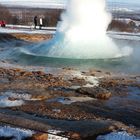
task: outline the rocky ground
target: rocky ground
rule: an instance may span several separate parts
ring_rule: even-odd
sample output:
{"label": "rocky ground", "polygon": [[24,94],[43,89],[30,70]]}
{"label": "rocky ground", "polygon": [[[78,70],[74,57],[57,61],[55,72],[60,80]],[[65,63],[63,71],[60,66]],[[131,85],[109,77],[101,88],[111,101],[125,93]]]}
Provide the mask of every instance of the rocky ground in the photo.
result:
{"label": "rocky ground", "polygon": [[[71,132],[72,137],[76,132],[79,138],[86,138],[92,136],[92,138],[100,134],[110,132],[116,130],[125,130],[132,133],[132,134],[139,135],[139,131],[140,123],[139,119],[140,115],[140,109],[138,104],[140,104],[139,97],[140,86],[139,82],[140,78],[139,76],[126,76],[124,77],[112,76],[112,74],[108,72],[104,72],[96,70],[81,72],[81,76],[74,75],[77,70],[67,69],[63,68],[58,75],[49,74],[42,71],[28,71],[24,69],[14,68],[0,68],[0,91],[1,95],[0,104],[1,107],[0,112],[0,117],[2,122],[17,125],[21,127],[25,127],[29,129],[35,129],[44,131],[44,129],[52,128],[59,129],[63,131]],[[95,86],[91,82],[86,79],[96,77],[98,81]],[[6,102],[14,102],[22,100],[21,104],[12,105],[10,106],[6,104]],[[16,121],[12,121],[8,119],[11,115],[17,119]],[[26,125],[23,123],[26,118],[28,121]],[[5,105],[1,103],[3,99],[5,100]],[[20,116],[20,125],[18,121],[17,121]],[[139,93],[135,93],[136,88]],[[46,122],[44,127],[42,122]],[[87,129],[92,130],[87,133]],[[89,127],[89,121],[92,124]],[[34,125],[39,122],[39,125]],[[92,129],[97,127],[99,129]],[[4,95],[5,99],[2,98]],[[86,132],[83,134],[84,130]],[[36,123],[31,122],[35,121]]]}
{"label": "rocky ground", "polygon": [[[57,134],[72,139],[81,139],[94,140],[98,135],[105,134],[116,131],[125,131],[133,135],[140,137],[140,75],[126,75],[116,74],[99,70],[95,70],[81,71],[76,69],[70,68],[53,69],[49,68],[49,73],[46,68],[13,66],[15,65],[8,65],[6,61],[2,61],[0,68],[0,121],[1,125],[5,125],[34,130],[36,133],[23,139],[28,140],[48,140],[49,130],[60,130]],[[23,40],[26,42],[34,42],[51,38],[51,35],[37,35],[33,37],[31,35],[17,34],[6,35],[10,39]],[[0,139],[14,139],[11,136],[3,137],[1,135]],[[5,33],[0,38],[3,40]]]}
{"label": "rocky ground", "polygon": [[12,41],[17,40],[15,41],[19,40],[17,41],[33,42],[41,42],[42,41],[51,39],[53,36],[54,35],[49,34],[45,35],[47,34],[31,34],[19,33],[15,33],[7,34],[3,33],[1,34],[0,35],[0,41]]}

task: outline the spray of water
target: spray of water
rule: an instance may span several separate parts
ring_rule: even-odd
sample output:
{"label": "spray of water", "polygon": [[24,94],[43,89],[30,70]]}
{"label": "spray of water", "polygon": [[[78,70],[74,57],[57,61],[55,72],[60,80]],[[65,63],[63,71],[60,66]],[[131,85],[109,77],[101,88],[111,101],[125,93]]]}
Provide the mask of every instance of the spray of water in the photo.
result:
{"label": "spray of water", "polygon": [[50,57],[72,58],[85,59],[95,59],[112,58],[121,57],[127,55],[129,55],[132,51],[131,49],[126,47],[124,48],[120,48],[114,43],[112,39],[107,36],[106,31],[109,24],[111,20],[111,15],[106,11],[106,7],[105,0],[70,0],[67,5],[67,10],[62,15],[62,22],[59,23],[55,37],[50,42],[44,43],[34,48],[34,52],[38,51],[37,52],[41,55],[44,55]]}

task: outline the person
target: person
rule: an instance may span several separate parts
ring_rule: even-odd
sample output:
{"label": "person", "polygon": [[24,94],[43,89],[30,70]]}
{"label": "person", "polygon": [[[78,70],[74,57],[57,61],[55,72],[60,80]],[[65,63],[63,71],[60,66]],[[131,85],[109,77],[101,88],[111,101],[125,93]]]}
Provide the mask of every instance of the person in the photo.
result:
{"label": "person", "polygon": [[43,19],[41,17],[39,21],[40,23],[39,28],[41,29],[43,25]]}
{"label": "person", "polygon": [[34,19],[34,27],[36,30],[37,22],[37,16],[35,16]]}
{"label": "person", "polygon": [[6,25],[5,21],[2,20],[0,23],[1,27],[5,27]]}

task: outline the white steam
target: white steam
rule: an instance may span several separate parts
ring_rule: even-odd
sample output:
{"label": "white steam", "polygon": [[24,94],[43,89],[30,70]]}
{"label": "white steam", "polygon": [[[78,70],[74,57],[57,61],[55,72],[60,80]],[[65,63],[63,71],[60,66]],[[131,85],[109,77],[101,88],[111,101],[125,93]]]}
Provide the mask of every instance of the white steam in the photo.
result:
{"label": "white steam", "polygon": [[68,2],[68,6],[66,12],[62,14],[62,22],[59,23],[57,31],[55,38],[48,43],[42,44],[41,48],[42,47],[43,47],[40,51],[41,55],[45,55],[51,57],[71,58],[88,59],[93,59],[112,58],[121,57],[127,55],[128,55],[133,51],[129,48],[125,49],[120,49],[112,40],[112,39],[107,36],[106,31],[109,24],[111,20],[111,16],[106,10],[106,5],[105,0],[71,0]]}

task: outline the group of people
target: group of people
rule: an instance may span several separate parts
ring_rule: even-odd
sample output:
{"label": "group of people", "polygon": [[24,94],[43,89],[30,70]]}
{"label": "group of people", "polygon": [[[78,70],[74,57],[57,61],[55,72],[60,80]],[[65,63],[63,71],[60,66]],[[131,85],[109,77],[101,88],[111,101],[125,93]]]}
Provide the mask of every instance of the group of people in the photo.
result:
{"label": "group of people", "polygon": [[[43,26],[43,18],[41,16],[38,20],[38,17],[36,15],[34,18],[34,29],[35,27],[35,30],[38,25],[40,30]],[[4,20],[0,20],[0,27],[6,27],[6,24]]]}
{"label": "group of people", "polygon": [[[39,21],[37,16],[36,15],[34,18],[34,29],[35,27],[35,30],[38,25],[40,30],[41,29],[43,25],[43,18],[39,18]],[[39,22],[39,23],[38,24],[38,22]]]}

